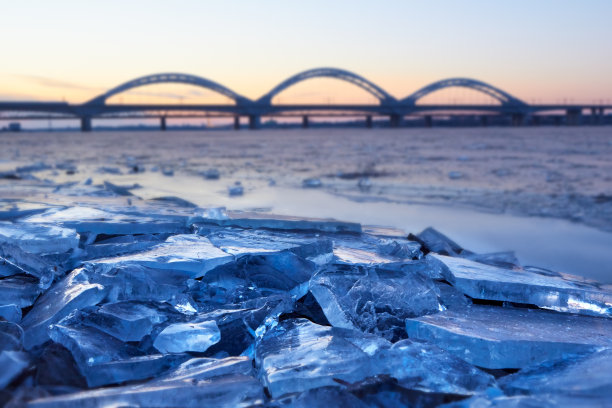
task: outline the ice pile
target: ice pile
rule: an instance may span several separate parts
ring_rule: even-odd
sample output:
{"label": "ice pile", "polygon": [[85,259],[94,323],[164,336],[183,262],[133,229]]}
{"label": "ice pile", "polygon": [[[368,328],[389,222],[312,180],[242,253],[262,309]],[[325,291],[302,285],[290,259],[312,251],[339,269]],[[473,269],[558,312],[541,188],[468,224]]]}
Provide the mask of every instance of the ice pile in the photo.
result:
{"label": "ice pile", "polygon": [[156,212],[136,206],[106,208],[87,206],[43,208],[33,213],[15,208],[3,213],[0,236],[0,405],[41,407],[106,406],[358,406],[436,406],[477,407],[500,406],[605,406],[612,397],[612,294],[611,288],[577,277],[520,265],[512,253],[474,254],[431,228],[413,236],[393,229],[339,222],[195,208],[165,199],[174,210]]}

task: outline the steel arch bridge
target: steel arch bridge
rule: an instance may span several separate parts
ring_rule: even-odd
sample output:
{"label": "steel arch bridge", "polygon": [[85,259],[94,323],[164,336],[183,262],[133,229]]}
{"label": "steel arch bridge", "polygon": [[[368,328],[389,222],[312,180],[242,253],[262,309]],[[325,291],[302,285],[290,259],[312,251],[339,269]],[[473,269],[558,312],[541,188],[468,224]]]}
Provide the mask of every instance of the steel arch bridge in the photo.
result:
{"label": "steel arch bridge", "polygon": [[519,99],[500,89],[484,82],[478,80],[467,78],[449,78],[432,83],[422,88],[400,101],[402,104],[414,106],[418,100],[429,94],[445,88],[454,87],[463,87],[475,90],[490,96],[500,102],[503,107],[512,107],[527,106],[527,104]]}
{"label": "steel arch bridge", "polygon": [[237,104],[247,104],[251,101],[247,98],[237,93],[226,87],[211,80],[201,77],[193,75],[180,73],[160,73],[141,77],[126,82],[100,95],[85,103],[85,105],[104,105],[107,99],[113,96],[127,91],[131,89],[154,84],[171,83],[179,83],[197,86],[211,90],[223,95],[231,99]]}
{"label": "steel arch bridge", "polygon": [[358,86],[378,99],[381,104],[387,104],[397,102],[397,100],[384,90],[372,82],[363,77],[349,71],[341,69],[323,67],[325,68],[317,68],[304,71],[290,77],[285,80],[257,100],[257,103],[261,104],[270,105],[273,98],[286,89],[302,81],[313,78],[320,78],[324,77],[342,80]]}

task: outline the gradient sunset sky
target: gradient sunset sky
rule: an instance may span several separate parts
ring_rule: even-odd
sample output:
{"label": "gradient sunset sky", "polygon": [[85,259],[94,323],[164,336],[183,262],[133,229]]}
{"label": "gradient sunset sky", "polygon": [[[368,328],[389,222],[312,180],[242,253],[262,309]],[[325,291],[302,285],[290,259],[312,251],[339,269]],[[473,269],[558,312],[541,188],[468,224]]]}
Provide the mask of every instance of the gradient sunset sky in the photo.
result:
{"label": "gradient sunset sky", "polygon": [[[587,102],[612,101],[612,0],[571,1],[565,0],[470,1],[306,1],[143,1],[139,0],[75,1],[24,0],[3,2],[1,12],[0,100],[65,100],[76,103],[83,102],[112,87],[135,77],[160,72],[184,72],[212,79],[250,98],[257,98],[286,78],[305,69],[323,66],[344,68],[364,76],[399,98],[406,96],[424,85],[443,78],[461,76],[483,80],[529,102]],[[301,99],[362,102],[372,98],[355,87],[332,80],[316,79],[295,86],[279,97],[298,103]],[[159,86],[156,92],[135,94],[142,98],[183,93],[183,97],[214,98],[205,92],[189,91],[179,86]]]}

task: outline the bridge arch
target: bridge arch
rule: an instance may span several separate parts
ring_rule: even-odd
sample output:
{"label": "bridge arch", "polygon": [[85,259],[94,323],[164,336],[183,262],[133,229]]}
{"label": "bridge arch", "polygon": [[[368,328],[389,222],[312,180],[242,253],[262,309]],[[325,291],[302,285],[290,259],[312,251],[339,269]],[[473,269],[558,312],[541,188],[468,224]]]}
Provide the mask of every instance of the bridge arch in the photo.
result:
{"label": "bridge arch", "polygon": [[429,94],[442,89],[450,87],[463,87],[475,90],[483,93],[499,101],[502,106],[523,106],[527,104],[521,100],[498,88],[484,82],[478,80],[467,78],[450,78],[435,82],[424,87],[405,98],[400,101],[402,104],[415,105],[418,100]]}
{"label": "bridge arch", "polygon": [[193,75],[180,73],[160,73],[158,74],[148,75],[131,80],[111,89],[87,102],[86,104],[95,105],[105,104],[107,99],[117,94],[122,93],[134,88],[148,85],[164,83],[180,83],[202,87],[216,92],[234,100],[236,104],[247,104],[252,102],[247,98],[222,85],[208,79]]}
{"label": "bridge arch", "polygon": [[302,81],[313,78],[318,78],[323,77],[339,79],[353,84],[363,89],[378,99],[381,103],[389,103],[396,102],[395,98],[378,86],[370,81],[356,74],[349,71],[336,68],[317,68],[304,71],[290,77],[285,80],[257,100],[258,103],[265,104],[271,104],[272,99],[277,95],[286,89]]}

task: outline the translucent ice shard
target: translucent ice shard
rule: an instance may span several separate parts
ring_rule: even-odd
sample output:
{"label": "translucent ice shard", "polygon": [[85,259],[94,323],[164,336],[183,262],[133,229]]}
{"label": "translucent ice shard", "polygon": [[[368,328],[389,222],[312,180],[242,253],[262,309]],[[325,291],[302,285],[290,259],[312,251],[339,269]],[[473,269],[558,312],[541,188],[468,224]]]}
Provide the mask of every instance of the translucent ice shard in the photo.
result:
{"label": "translucent ice shard", "polygon": [[74,310],[99,303],[106,295],[105,289],[101,284],[89,283],[83,269],[76,269],[53,286],[38,299],[31,310],[26,314],[21,323],[24,329],[24,347],[28,349],[44,343],[49,339],[47,332],[48,326],[61,320]]}
{"label": "translucent ice shard", "polygon": [[248,255],[240,257],[237,261],[221,266],[206,274],[202,279],[208,290],[210,300],[219,303],[239,303],[249,299],[281,293],[291,292],[293,296],[302,297],[307,291],[308,281],[317,268],[315,263],[299,256],[290,251],[281,251],[281,252],[259,255]]}
{"label": "translucent ice shard", "polygon": [[80,233],[92,234],[121,235],[139,234],[170,233],[174,234],[187,232],[186,217],[175,216],[173,217],[159,214],[154,215],[136,212],[124,213],[106,211],[89,207],[81,207],[77,206],[65,209],[53,209],[41,214],[35,215],[24,219],[25,222],[44,224],[55,224],[74,229]]}
{"label": "translucent ice shard", "polygon": [[31,401],[28,406],[34,408],[71,408],[76,407],[107,406],[176,407],[247,407],[261,404],[265,398],[261,384],[254,377],[239,375],[221,376],[213,380],[195,381],[155,382],[137,385],[100,389],[52,397],[41,398]]}
{"label": "translucent ice shard", "polygon": [[29,363],[29,357],[26,352],[14,351],[5,351],[0,351],[0,367],[3,367],[0,371],[0,390],[3,389],[25,369]]}
{"label": "translucent ice shard", "polygon": [[442,263],[446,278],[455,287],[472,298],[528,304],[534,304],[540,307],[559,311],[612,317],[612,292],[601,289],[596,285],[581,281],[566,279],[562,276],[554,276],[541,274],[525,269],[506,269],[480,263],[465,259],[434,254],[430,254],[429,257],[437,260]]}
{"label": "translucent ice shard", "polygon": [[612,349],[605,349],[586,356],[581,356],[554,361],[538,366],[528,368],[500,380],[500,385],[508,394],[553,394],[557,395],[562,394],[595,398],[608,399],[612,398]]}
{"label": "translucent ice shard", "polygon": [[52,325],[49,331],[52,339],[66,348],[70,351],[81,373],[90,387],[95,387],[105,385],[150,378],[158,375],[188,358],[184,355],[144,355],[132,345],[125,343],[94,328],[78,324],[80,318],[77,314],[64,320],[58,324]]}
{"label": "translucent ice shard", "polygon": [[38,284],[38,280],[31,276],[17,275],[0,280],[0,304],[9,305],[14,305],[20,308],[24,308],[32,305],[42,290]]}
{"label": "translucent ice shard", "polygon": [[0,256],[26,272],[35,276],[48,279],[54,275],[60,275],[65,272],[64,265],[67,260],[78,247],[80,236],[72,229],[26,223],[15,224],[6,222],[0,222]]}
{"label": "translucent ice shard", "polygon": [[225,305],[207,313],[200,314],[198,318],[202,320],[214,320],[219,328],[220,336],[219,342],[208,349],[208,353],[214,354],[222,351],[232,355],[239,355],[252,345],[258,335],[258,330],[265,330],[265,327],[259,328],[266,324],[271,325],[275,323],[281,313],[292,312],[293,301],[289,295],[275,295],[267,297],[255,299],[235,305]]}
{"label": "translucent ice shard", "polygon": [[22,313],[21,308],[13,304],[5,305],[0,306],[0,317],[1,317],[10,322],[19,323],[22,317]]}
{"label": "translucent ice shard", "polygon": [[346,265],[338,265],[319,272],[310,280],[310,291],[317,300],[329,322],[334,326],[361,330],[368,333],[375,333],[394,341],[405,336],[404,327],[406,318],[437,312],[442,309],[438,298],[437,289],[432,280],[423,274],[417,264],[415,268],[403,270],[388,270],[383,267],[375,268],[358,267]]}
{"label": "translucent ice shard", "polygon": [[154,326],[167,320],[167,316],[151,304],[133,301],[109,303],[103,305],[94,313],[89,313],[87,317],[83,319],[83,323],[96,328],[116,338],[125,342],[143,340],[141,339],[152,332]]}
{"label": "translucent ice shard", "polygon": [[89,260],[97,258],[101,258],[121,255],[134,252],[144,251],[162,243],[169,236],[166,234],[140,234],[138,235],[122,235],[94,242],[93,244],[88,244],[84,245],[85,254],[81,255],[81,259],[85,259]]}
{"label": "translucent ice shard", "polygon": [[220,332],[214,320],[212,321],[205,321],[197,323],[193,322],[187,323],[177,323],[169,325],[160,332],[153,343],[154,347],[162,353],[202,352],[204,352],[211,346],[217,343],[220,339]]}
{"label": "translucent ice shard", "polygon": [[170,237],[163,243],[143,252],[115,257],[99,259],[94,262],[97,269],[109,271],[120,266],[138,265],[154,269],[181,271],[193,278],[201,277],[216,267],[234,261],[233,257],[212,244],[207,238],[195,235],[175,235]]}
{"label": "translucent ice shard", "polygon": [[252,361],[247,357],[240,356],[238,357],[229,357],[221,359],[205,358],[195,358],[188,360],[159,378],[154,382],[160,382],[195,381],[205,380],[220,376],[235,375],[253,376],[255,374]]}
{"label": "translucent ice shard", "polygon": [[541,310],[521,309],[474,305],[463,310],[455,311],[451,309],[441,313],[405,320],[408,337],[431,342],[474,365],[491,369],[506,368],[520,368],[573,354],[588,352],[600,347],[610,347],[612,343],[612,320],[603,318],[555,313]]}
{"label": "translucent ice shard", "polygon": [[378,375],[388,375],[396,380],[403,386],[425,391],[468,395],[481,391],[494,384],[493,378],[479,370],[433,346],[410,342],[406,340],[393,345],[380,337],[351,330],[316,325],[306,320],[283,320],[273,330],[269,331],[257,345],[255,356],[261,379],[275,399],[286,394],[327,386],[339,387],[347,383],[353,383]]}
{"label": "translucent ice shard", "polygon": [[434,252],[439,254],[456,256],[464,252],[463,248],[446,236],[435,229],[430,227],[428,227],[416,236],[411,234],[410,238],[420,243],[427,252]]}

